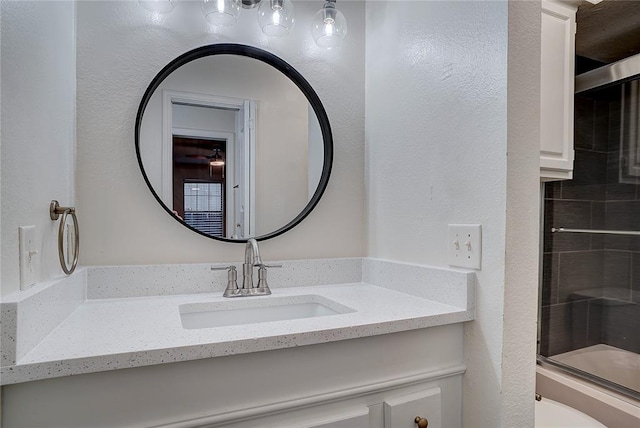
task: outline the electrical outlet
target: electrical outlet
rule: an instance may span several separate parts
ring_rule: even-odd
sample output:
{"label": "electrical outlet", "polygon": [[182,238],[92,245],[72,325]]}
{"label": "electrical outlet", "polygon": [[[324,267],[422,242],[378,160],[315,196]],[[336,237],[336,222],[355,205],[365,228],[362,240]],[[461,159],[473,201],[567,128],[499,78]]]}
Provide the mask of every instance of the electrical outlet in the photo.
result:
{"label": "electrical outlet", "polygon": [[448,241],[447,248],[449,265],[474,269],[481,269],[481,252],[482,248],[481,237],[481,225],[477,224],[466,225],[460,224],[452,224],[448,226]]}
{"label": "electrical outlet", "polygon": [[24,290],[37,282],[37,266],[39,259],[39,254],[36,247],[35,233],[36,229],[34,225],[19,227],[19,255],[20,277],[20,289]]}

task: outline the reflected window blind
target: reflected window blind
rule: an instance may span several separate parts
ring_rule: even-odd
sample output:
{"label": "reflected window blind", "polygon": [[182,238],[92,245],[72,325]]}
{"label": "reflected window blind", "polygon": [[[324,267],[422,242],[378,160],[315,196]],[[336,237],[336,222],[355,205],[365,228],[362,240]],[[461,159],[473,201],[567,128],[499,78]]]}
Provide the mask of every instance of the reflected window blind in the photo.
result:
{"label": "reflected window blind", "polygon": [[192,227],[208,235],[219,237],[223,237],[223,192],[222,183],[184,183],[184,208],[185,212],[184,221]]}

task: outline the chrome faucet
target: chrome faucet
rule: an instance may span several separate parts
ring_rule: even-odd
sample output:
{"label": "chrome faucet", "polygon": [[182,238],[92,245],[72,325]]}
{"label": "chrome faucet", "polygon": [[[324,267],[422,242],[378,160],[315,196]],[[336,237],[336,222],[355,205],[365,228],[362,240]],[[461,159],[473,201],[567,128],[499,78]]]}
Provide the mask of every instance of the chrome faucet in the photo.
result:
{"label": "chrome faucet", "polygon": [[[242,289],[253,289],[253,272],[254,266],[262,267],[263,265],[260,255],[258,244],[255,239],[252,238],[247,240],[245,248],[245,252],[243,268],[243,278]],[[265,294],[271,294],[270,291]]]}
{"label": "chrome faucet", "polygon": [[[258,242],[252,238],[247,240],[245,248],[245,254],[243,266],[243,274],[242,287],[239,288],[237,282],[237,272],[235,266],[221,267],[211,267],[211,270],[228,270],[228,282],[223,297],[234,297],[264,295],[270,295],[271,292],[267,283],[267,267],[282,267],[282,265],[274,264],[264,264],[261,260]],[[254,285],[253,275],[255,267],[258,267],[258,282]]]}

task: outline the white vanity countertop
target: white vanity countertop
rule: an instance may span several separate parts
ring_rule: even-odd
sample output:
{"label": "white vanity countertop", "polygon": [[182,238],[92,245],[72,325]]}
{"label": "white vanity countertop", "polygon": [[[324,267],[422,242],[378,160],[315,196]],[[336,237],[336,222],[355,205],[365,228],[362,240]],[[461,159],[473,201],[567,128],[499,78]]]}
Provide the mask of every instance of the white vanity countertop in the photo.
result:
{"label": "white vanity countertop", "polygon": [[[28,353],[17,360],[18,364],[2,367],[2,385],[70,375],[270,350],[330,342],[461,322],[473,320],[473,310],[446,304],[363,283],[272,289],[272,296],[225,299],[218,293],[210,293],[127,298],[86,300]],[[186,329],[182,327],[179,305],[190,303],[269,299],[275,296],[295,296],[300,295],[319,295],[355,310],[351,313],[290,320],[201,329]]]}

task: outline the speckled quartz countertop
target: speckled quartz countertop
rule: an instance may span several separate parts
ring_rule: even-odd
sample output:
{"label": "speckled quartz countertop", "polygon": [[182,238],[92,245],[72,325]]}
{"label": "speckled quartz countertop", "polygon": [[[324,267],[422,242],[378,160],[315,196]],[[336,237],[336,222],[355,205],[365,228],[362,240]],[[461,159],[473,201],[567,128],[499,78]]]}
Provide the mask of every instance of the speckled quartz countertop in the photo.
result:
{"label": "speckled quartz countertop", "polygon": [[[145,297],[107,298],[84,301],[24,355],[18,355],[16,363],[2,367],[2,385],[63,376],[271,350],[330,342],[468,321],[474,317],[471,305],[464,307],[444,303],[365,283],[283,288],[272,289],[272,295],[224,299],[219,292]],[[328,299],[352,310],[351,312],[317,317],[210,328],[187,329],[182,326],[179,306],[185,304],[244,302],[252,302],[251,306],[268,305],[270,299],[305,295]]]}

